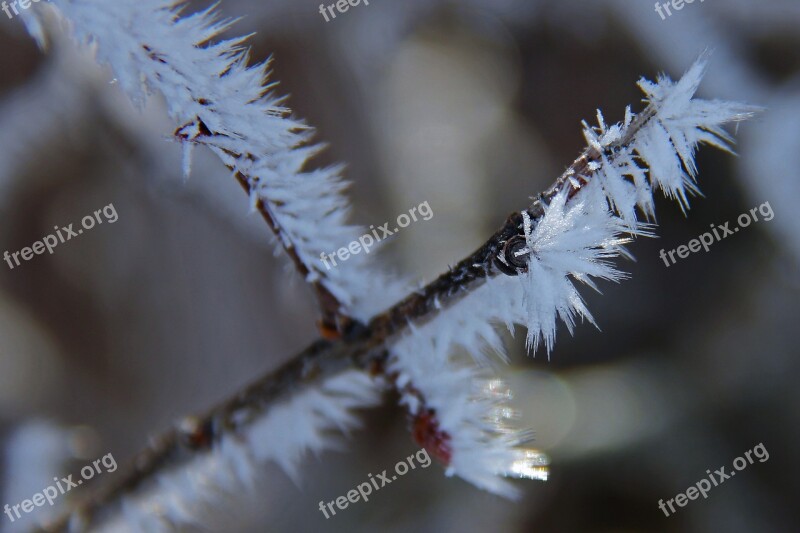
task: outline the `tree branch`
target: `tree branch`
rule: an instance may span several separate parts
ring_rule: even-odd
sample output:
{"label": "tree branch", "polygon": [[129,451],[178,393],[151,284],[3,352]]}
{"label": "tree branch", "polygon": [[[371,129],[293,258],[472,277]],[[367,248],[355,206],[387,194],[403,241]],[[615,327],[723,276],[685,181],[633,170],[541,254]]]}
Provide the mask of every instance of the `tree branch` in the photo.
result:
{"label": "tree branch", "polygon": [[[383,374],[392,338],[413,324],[422,324],[492,277],[500,274],[515,275],[499,260],[509,240],[522,233],[523,217],[520,212],[513,212],[506,221],[485,243],[438,278],[371,319],[367,325],[352,321],[342,337],[335,339],[318,339],[277,369],[269,372],[230,398],[198,416],[186,417],[173,428],[152,440],[151,444],[136,456],[126,469],[115,477],[117,481],[104,487],[46,527],[46,531],[65,531],[71,516],[76,513],[89,523],[106,507],[137,488],[160,471],[198,453],[208,452],[223,436],[238,433],[276,402],[301,389],[350,368],[356,368],[378,376]],[[591,178],[590,165],[630,141],[635,135],[656,113],[651,103],[634,121],[620,140],[600,151],[592,147],[586,149],[551,186],[537,197],[526,211],[532,220],[538,220],[543,216],[545,207],[563,188],[568,187],[574,193]],[[261,200],[256,206],[270,226],[274,224]],[[236,177],[247,193],[249,188],[246,178],[237,172]],[[316,284],[321,302],[326,289]],[[297,269],[302,273],[303,263],[296,260]]]}
{"label": "tree branch", "polygon": [[[335,339],[352,327],[355,320],[342,312],[342,304],[320,280],[316,279],[310,283],[317,299],[321,313],[321,317],[318,326],[323,336],[330,339]],[[300,259],[293,245],[281,238],[281,230],[274,217],[261,197],[255,201],[255,206],[275,236],[279,241],[292,262],[296,270],[304,280],[308,280],[310,271],[307,265]],[[236,170],[234,177],[248,195],[250,192],[249,181],[245,175]]]}
{"label": "tree branch", "polygon": [[[348,409],[375,403],[374,387],[342,371],[355,367],[394,380],[415,421],[415,432],[453,472],[481,488],[510,497],[515,491],[499,478],[512,475],[542,479],[535,471],[537,453],[519,448],[524,439],[520,432],[503,426],[492,391],[470,392],[478,374],[450,359],[452,346],[461,345],[477,359],[484,344],[497,348],[501,342],[490,325],[498,321],[528,326],[528,345],[535,348],[542,340],[551,351],[559,317],[571,329],[577,317],[593,320],[572,281],[582,281],[593,287],[593,279],[618,280],[624,277],[609,262],[622,254],[626,235],[648,234],[649,226],[639,223],[637,212],[652,216],[652,188],[658,188],[687,207],[687,195],[695,191],[694,149],[701,141],[728,150],[730,139],[720,125],[750,117],[754,108],[734,103],[692,100],[705,68],[705,59],[696,62],[677,84],[663,75],[657,82],[639,81],[650,105],[635,118],[628,108],[624,122],[607,128],[599,112],[599,128],[584,126],[589,148],[523,212],[510,215],[503,226],[477,250],[429,284],[376,315],[372,289],[391,281],[366,263],[344,270],[325,272],[316,261],[330,244],[351,241],[361,231],[346,223],[345,185],[336,167],[304,171],[305,165],[318,148],[309,145],[310,133],[269,91],[265,64],[250,68],[243,38],[213,42],[230,23],[214,20],[214,8],[192,16],[179,16],[175,0],[124,3],[132,18],[127,27],[133,35],[116,31],[120,13],[99,0],[54,0],[84,43],[99,43],[100,56],[112,65],[127,92],[137,100],[150,91],[164,93],[185,150],[184,169],[188,172],[192,146],[208,146],[232,172],[306,281],[312,285],[322,310],[322,338],[276,370],[201,416],[186,418],[138,455],[131,467],[106,489],[95,493],[52,527],[59,530],[82,514],[90,524],[105,508],[155,478],[199,498],[186,475],[197,462],[200,471],[217,476],[216,482],[243,481],[259,459],[292,465],[297,455],[294,441],[269,449],[270,437],[296,409],[309,415],[307,431],[298,436],[299,449],[321,449],[322,431],[352,425]],[[146,518],[185,519],[183,504],[164,503],[176,516],[148,515],[151,505],[163,505],[141,493]],[[412,325],[420,327],[436,317],[438,327],[418,328],[414,335],[398,336]],[[523,284],[492,280],[497,275],[524,275]],[[487,298],[483,307],[479,298],[455,305],[471,294]]]}

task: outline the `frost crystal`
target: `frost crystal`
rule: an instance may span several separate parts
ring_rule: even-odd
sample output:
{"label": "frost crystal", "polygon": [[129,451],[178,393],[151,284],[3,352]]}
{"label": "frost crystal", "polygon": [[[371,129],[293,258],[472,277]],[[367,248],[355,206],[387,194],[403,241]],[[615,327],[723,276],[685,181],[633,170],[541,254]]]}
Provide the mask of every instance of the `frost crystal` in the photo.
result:
{"label": "frost crystal", "polygon": [[[558,317],[571,332],[578,318],[594,321],[576,287],[575,280],[594,288],[594,279],[618,281],[625,277],[609,261],[626,253],[623,246],[633,236],[650,234],[651,226],[639,220],[654,221],[653,190],[657,188],[687,211],[689,197],[697,192],[694,154],[699,142],[730,151],[731,139],[721,126],[748,118],[756,109],[742,104],[694,99],[707,61],[702,56],[677,83],[662,75],[655,82],[639,81],[649,107],[639,116],[627,108],[623,122],[609,126],[599,111],[597,128],[584,127],[588,147],[583,175],[573,169],[536,221],[526,212],[517,237],[525,241],[514,257],[518,276],[496,275],[429,319],[392,340],[388,370],[418,426],[418,437],[447,464],[447,473],[460,476],[484,489],[510,497],[518,493],[505,476],[546,479],[546,456],[522,447],[529,434],[511,429],[507,391],[483,369],[457,355],[462,348],[484,367],[489,361],[485,352],[504,353],[495,324],[527,326],[527,345],[535,352],[543,343],[548,353],[553,349]],[[401,297],[394,282],[369,267],[366,253],[333,270],[322,270],[319,255],[355,240],[363,231],[346,223],[347,205],[339,167],[307,170],[307,162],[320,148],[310,143],[311,130],[292,116],[266,84],[266,65],[249,66],[245,38],[214,41],[231,23],[217,20],[214,9],[183,16],[178,11],[183,2],[159,0],[51,0],[71,24],[76,38],[95,47],[99,60],[111,66],[121,87],[139,104],[152,92],[162,93],[185,149],[184,170],[189,173],[192,146],[203,145],[212,150],[248,187],[253,205],[263,202],[284,248],[291,249],[308,269],[307,279],[323,284],[351,316],[364,321]],[[273,460],[293,474],[303,450],[317,451],[331,444],[326,431],[353,427],[352,408],[375,403],[377,395],[365,376],[348,374],[297,394],[257,419],[241,441],[226,436],[217,450],[200,456],[187,467],[166,473],[151,493],[137,494],[128,504],[130,522],[146,530],[159,530],[164,523],[198,521],[198,505],[249,480],[256,461]],[[41,39],[41,25],[29,19],[29,30]]]}
{"label": "frost crystal", "polygon": [[688,197],[697,192],[694,154],[698,144],[703,142],[730,152],[732,139],[721,126],[749,118],[759,108],[730,102],[693,99],[706,65],[706,56],[700,58],[677,83],[663,75],[654,83],[642,79],[639,84],[646,96],[650,115],[637,116],[627,107],[623,123],[608,126],[598,110],[598,127],[584,129],[589,152],[595,154],[585,175],[565,174],[564,186],[544,209],[544,215],[536,221],[524,212],[521,230],[526,244],[516,255],[527,255],[527,266],[516,279],[503,275],[495,276],[424,325],[408,333],[394,348],[394,369],[410,380],[437,414],[441,431],[452,436],[452,460],[447,470],[483,488],[510,497],[515,492],[496,478],[526,473],[530,477],[546,477],[546,459],[537,452],[519,448],[522,439],[490,416],[496,405],[484,394],[468,387],[474,376],[459,376],[459,364],[452,357],[455,348],[463,348],[480,363],[486,363],[486,350],[494,351],[504,358],[502,343],[492,325],[504,322],[512,332],[515,325],[527,326],[527,345],[534,353],[542,342],[549,355],[554,345],[558,317],[571,333],[578,318],[595,323],[574,282],[578,281],[596,289],[593,279],[619,281],[627,277],[609,262],[618,256],[629,256],[623,246],[635,236],[651,236],[654,218],[653,189],[660,188],[666,196],[677,200],[684,211],[688,208]]}

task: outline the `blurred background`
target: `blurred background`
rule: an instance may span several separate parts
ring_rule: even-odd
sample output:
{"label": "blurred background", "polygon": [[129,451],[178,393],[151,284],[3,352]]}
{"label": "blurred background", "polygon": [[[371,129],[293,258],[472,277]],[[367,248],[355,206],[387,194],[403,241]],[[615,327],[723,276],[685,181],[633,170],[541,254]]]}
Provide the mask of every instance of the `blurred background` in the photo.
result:
{"label": "blurred background", "polygon": [[[641,239],[630,248],[638,260],[622,265],[633,277],[620,285],[602,284],[603,296],[582,290],[602,332],[584,323],[571,338],[563,327],[551,358],[526,356],[520,339],[512,340],[512,366],[497,366],[513,387],[521,425],[534,428],[537,445],[553,459],[549,482],[518,482],[525,495],[520,502],[507,501],[445,476],[440,465],[418,470],[326,521],[317,502],[330,501],[415,451],[403,412],[390,397],[383,408],[364,412],[364,429],[344,439],[343,452],[308,458],[298,485],[276,467],[266,466],[258,490],[232,498],[204,527],[213,531],[415,531],[424,532],[799,531],[800,371],[800,208],[800,4],[794,0],[694,2],[663,20],[650,3],[625,0],[371,0],[326,23],[315,0],[224,0],[220,10],[227,17],[244,17],[233,27],[236,34],[252,32],[253,60],[273,59],[274,78],[296,114],[318,128],[318,139],[330,144],[317,163],[347,162],[356,222],[376,226],[427,200],[435,217],[402,230],[385,248],[386,265],[415,280],[430,279],[470,252],[564,169],[583,148],[580,119],[592,119],[598,106],[610,122],[622,119],[625,104],[642,109],[636,79],[663,71],[676,78],[708,47],[714,54],[699,95],[765,105],[769,110],[738,129],[738,157],[703,148],[698,157],[703,197],[694,198],[688,218],[663,198],[657,204],[659,239]],[[134,109],[90,58],[57,35],[48,54],[38,51],[19,20],[0,20],[0,250],[16,251],[112,202],[120,217],[11,270],[0,266],[0,438],[6,451],[0,504],[18,502],[50,483],[53,474],[71,472],[109,452],[122,464],[152,436],[186,413],[199,412],[288,358],[315,337],[313,297],[279,257],[275,257],[266,226],[248,213],[247,198],[214,156],[197,151],[192,178],[183,182],[179,150],[161,100],[154,97],[143,111]],[[770,455],[667,518],[657,506],[760,443]],[[766,202],[776,214],[667,268],[658,255]],[[36,451],[36,468],[19,468],[23,457]]]}

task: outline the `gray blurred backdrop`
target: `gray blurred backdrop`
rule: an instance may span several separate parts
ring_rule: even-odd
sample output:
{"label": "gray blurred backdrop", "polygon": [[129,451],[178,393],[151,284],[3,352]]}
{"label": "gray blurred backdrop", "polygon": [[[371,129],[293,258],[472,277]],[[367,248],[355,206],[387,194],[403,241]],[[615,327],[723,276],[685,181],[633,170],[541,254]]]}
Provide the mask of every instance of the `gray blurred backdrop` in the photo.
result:
{"label": "gray blurred backdrop", "polygon": [[[795,0],[712,0],[690,4],[663,21],[648,1],[616,0],[372,0],[326,23],[313,0],[224,0],[223,15],[243,18],[232,31],[252,32],[253,59],[273,58],[274,78],[296,113],[318,128],[318,139],[330,144],[318,163],[347,162],[356,222],[378,225],[427,200],[435,216],[398,234],[384,252],[385,265],[415,279],[430,279],[468,253],[559,174],[583,148],[580,119],[592,119],[598,106],[610,121],[620,120],[626,103],[641,109],[636,79],[664,71],[677,78],[706,47],[714,52],[700,96],[741,100],[769,107],[760,117],[739,127],[737,158],[706,148],[698,156],[703,197],[694,199],[687,219],[673,203],[657,202],[659,239],[638,240],[631,248],[638,261],[623,264],[633,278],[619,285],[602,284],[603,296],[582,290],[602,330],[583,324],[571,338],[562,327],[552,358],[526,356],[519,340],[512,340],[512,366],[497,368],[513,384],[521,424],[534,428],[538,445],[553,458],[549,482],[520,482],[522,501],[506,501],[444,476],[440,465],[413,472],[327,521],[317,508],[415,451],[404,414],[389,396],[383,408],[364,412],[364,429],[344,439],[343,452],[307,458],[299,486],[274,466],[265,467],[259,488],[220,507],[212,531],[560,532],[565,531],[797,531],[800,527],[799,387],[800,201],[800,3]],[[0,262],[0,439],[6,440],[34,420],[45,420],[70,443],[73,459],[48,458],[66,473],[110,451],[121,462],[183,414],[201,411],[258,375],[278,365],[315,337],[315,312],[309,291],[274,254],[266,226],[247,209],[247,199],[216,158],[198,151],[190,181],[181,180],[180,147],[168,139],[173,129],[159,97],[137,112],[87,56],[57,36],[49,54],[40,53],[18,20],[0,20],[0,251],[18,249],[112,202],[120,217],[12,270]],[[667,518],[656,506],[762,442],[771,455]],[[674,248],[768,201],[776,215],[667,268],[657,251]],[[3,503],[16,501],[14,466],[5,463]],[[43,484],[58,472],[44,469]]]}

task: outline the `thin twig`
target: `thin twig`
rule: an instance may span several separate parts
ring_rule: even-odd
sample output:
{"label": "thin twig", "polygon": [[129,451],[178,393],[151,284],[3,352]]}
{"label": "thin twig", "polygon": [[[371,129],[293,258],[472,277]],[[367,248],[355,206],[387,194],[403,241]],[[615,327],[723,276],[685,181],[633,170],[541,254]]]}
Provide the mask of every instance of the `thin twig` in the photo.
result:
{"label": "thin twig", "polygon": [[[343,313],[341,303],[319,279],[310,283],[315,293],[321,312],[321,317],[319,323],[320,330],[326,338],[333,338],[337,337],[349,329],[355,320]],[[303,280],[308,278],[310,272],[308,267],[299,257],[294,247],[281,238],[281,229],[263,199],[259,197],[254,205],[279,241]],[[236,180],[249,195],[250,187],[248,178],[237,170],[234,175]]]}
{"label": "thin twig", "polygon": [[[159,471],[199,453],[208,453],[223,436],[240,432],[273,404],[306,386],[350,368],[381,374],[389,354],[390,340],[413,323],[417,325],[429,320],[492,277],[508,271],[498,266],[497,259],[506,242],[522,232],[523,218],[521,212],[513,212],[503,226],[479,248],[433,281],[373,318],[365,326],[354,320],[338,339],[318,339],[276,370],[271,371],[230,398],[201,415],[185,418],[175,427],[152,441],[149,447],[138,454],[126,470],[115,476],[118,481],[101,489],[46,527],[47,531],[65,531],[71,516],[77,513],[89,524],[106,507],[137,488]],[[651,104],[635,118],[619,141],[599,152],[596,148],[588,147],[548,189],[537,197],[526,211],[532,220],[537,220],[543,216],[545,206],[566,186],[576,191],[575,179],[582,187],[591,177],[590,164],[631,141],[633,137],[655,114],[655,107]],[[274,222],[265,206],[259,200],[258,209],[275,232]],[[237,173],[236,178],[249,193],[249,186],[246,177]],[[305,267],[299,259],[294,259],[299,271]],[[319,284],[318,289],[327,290]]]}
{"label": "thin twig", "polygon": [[[336,297],[322,282],[320,278],[311,280],[309,267],[302,260],[296,251],[294,243],[287,239],[271,210],[259,195],[254,206],[259,212],[286,253],[300,276],[311,284],[320,308],[321,316],[318,326],[323,336],[332,339],[338,338],[354,325],[354,319],[348,316],[343,310],[343,305]],[[212,131],[199,117],[194,120],[197,131],[191,136],[186,129],[191,129],[190,124],[183,125],[175,130],[174,136],[184,142],[197,143],[201,140],[205,141],[214,137],[228,137],[224,133]],[[234,172],[234,177],[248,195],[252,194],[252,186],[251,179],[241,171],[228,165],[229,169]],[[233,159],[252,158],[226,149],[220,149]],[[208,104],[206,101],[195,100],[199,103]]]}

